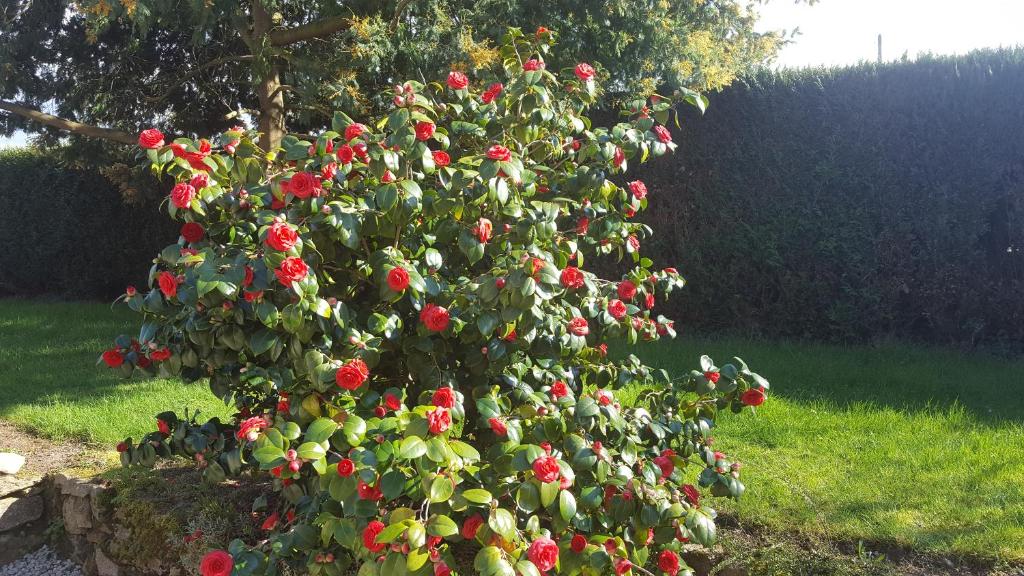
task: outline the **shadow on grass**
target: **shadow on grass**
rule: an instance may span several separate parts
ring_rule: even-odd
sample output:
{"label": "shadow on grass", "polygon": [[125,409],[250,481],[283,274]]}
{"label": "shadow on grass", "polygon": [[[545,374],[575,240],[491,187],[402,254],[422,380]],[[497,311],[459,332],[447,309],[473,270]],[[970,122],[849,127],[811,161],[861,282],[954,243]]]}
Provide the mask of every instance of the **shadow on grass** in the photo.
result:
{"label": "shadow on grass", "polygon": [[2,300],[0,304],[0,391],[0,415],[19,405],[45,403],[57,400],[108,396],[125,384],[117,374],[96,362],[102,351],[110,347],[114,338],[120,333],[137,334],[136,316],[123,309],[112,310],[102,304],[48,303],[17,300]]}
{"label": "shadow on grass", "polygon": [[772,385],[772,393],[798,401],[823,401],[843,408],[863,403],[905,410],[941,410],[960,406],[980,422],[1024,421],[1024,358],[1008,359],[979,353],[969,354],[943,349],[894,344],[848,347],[817,344],[777,342],[772,343],[738,339],[701,340],[696,338],[681,338],[637,347],[633,351],[650,365],[667,369],[673,376],[699,367],[699,356],[706,352],[720,365],[737,356],[743,358],[754,371],[768,378]]}

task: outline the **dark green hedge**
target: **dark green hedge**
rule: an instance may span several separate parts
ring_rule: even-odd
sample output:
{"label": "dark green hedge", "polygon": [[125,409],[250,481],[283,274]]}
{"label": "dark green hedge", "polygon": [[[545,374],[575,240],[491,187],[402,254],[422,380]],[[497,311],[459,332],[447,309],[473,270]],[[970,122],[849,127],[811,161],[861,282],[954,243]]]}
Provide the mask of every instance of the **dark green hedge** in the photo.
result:
{"label": "dark green hedge", "polygon": [[675,139],[681,144],[676,163],[654,165],[642,174],[652,192],[648,222],[655,226],[657,251],[664,263],[677,262],[691,284],[670,304],[684,330],[728,330],[763,335],[839,340],[869,340],[888,336],[958,344],[997,342],[1020,348],[1024,342],[1024,51],[1000,51],[956,57],[927,57],[912,63],[765,74],[712,96],[706,116],[687,113]]}
{"label": "dark green hedge", "polygon": [[159,213],[156,200],[126,204],[118,188],[96,171],[62,168],[55,156],[24,149],[0,150],[0,266],[0,295],[37,296],[49,295],[62,297],[112,299],[122,292],[128,283],[143,286],[154,255],[177,237],[176,229],[166,216]]}

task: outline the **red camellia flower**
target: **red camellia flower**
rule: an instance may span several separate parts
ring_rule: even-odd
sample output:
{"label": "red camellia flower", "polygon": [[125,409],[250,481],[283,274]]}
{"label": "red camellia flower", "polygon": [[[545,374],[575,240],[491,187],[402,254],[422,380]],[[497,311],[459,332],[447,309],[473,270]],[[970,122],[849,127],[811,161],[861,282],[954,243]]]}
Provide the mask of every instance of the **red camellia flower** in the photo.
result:
{"label": "red camellia flower", "polygon": [[655,305],[655,295],[652,293],[650,293],[645,296],[645,306],[648,310],[652,309]]}
{"label": "red camellia flower", "polygon": [[557,481],[560,477],[561,473],[556,459],[548,455],[537,457],[532,465],[532,469],[539,481],[546,483]]}
{"label": "red camellia flower", "polygon": [[170,427],[167,422],[161,419],[157,419],[157,427],[159,432],[165,435],[170,435],[171,431]]}
{"label": "red camellia flower", "polygon": [[713,383],[717,383],[721,376],[719,372],[712,371],[704,372],[704,377],[709,381]]}
{"label": "red camellia flower", "polygon": [[279,513],[275,511],[265,519],[261,526],[262,530],[267,531],[271,531],[275,529],[280,521],[280,517]]}
{"label": "red camellia flower", "polygon": [[473,229],[478,241],[485,244],[492,238],[493,230],[493,224],[488,218],[479,218],[477,225]]}
{"label": "red camellia flower", "polygon": [[141,132],[138,138],[138,142],[139,146],[145,149],[156,149],[162,147],[164,144],[164,135],[157,129],[151,128]]}
{"label": "red camellia flower", "polygon": [[624,151],[620,148],[616,146],[613,156],[613,163],[615,167],[621,167],[625,161],[625,156]]}
{"label": "red camellia flower", "polygon": [[581,317],[574,317],[569,323],[568,327],[571,334],[578,336],[585,336],[589,334],[589,326],[587,320]]}
{"label": "red camellia flower", "polygon": [[294,229],[286,223],[278,221],[273,223],[268,230],[266,238],[266,244],[272,248],[279,251],[287,251],[294,247],[298,241],[298,235]]}
{"label": "red camellia flower", "polygon": [[249,266],[245,266],[244,271],[243,286],[247,287],[251,285],[254,279],[254,272],[253,268]]}
{"label": "red camellia flower", "polygon": [[653,131],[659,141],[663,143],[668,143],[672,142],[672,138],[671,134],[667,128],[661,125],[653,126]]}
{"label": "red camellia flower", "polygon": [[358,389],[366,380],[371,373],[363,360],[357,358],[349,361],[339,368],[336,374],[336,384],[340,387],[352,391]]}
{"label": "red camellia flower", "polygon": [[201,190],[209,186],[210,182],[209,176],[206,172],[202,172],[195,175],[190,179],[189,184],[197,190]]}
{"label": "red camellia flower", "polygon": [[631,572],[632,564],[628,559],[620,558],[615,561],[614,568],[616,576],[622,576],[628,572]]}
{"label": "red camellia flower", "polygon": [[270,422],[265,418],[261,416],[256,416],[245,419],[241,422],[235,436],[240,440],[247,440],[253,443],[258,438],[261,431],[270,427]]}
{"label": "red camellia flower", "polygon": [[595,73],[595,69],[591,65],[587,63],[580,63],[576,65],[574,71],[575,75],[582,81],[586,82],[590,80],[594,77]]}
{"label": "red camellia flower", "polygon": [[588,542],[585,536],[579,534],[575,534],[572,539],[570,546],[571,550],[576,553],[582,553],[586,548]]}
{"label": "red camellia flower", "polygon": [[762,390],[758,388],[750,388],[742,394],[741,401],[744,405],[751,406],[759,406],[764,403],[766,396]]}
{"label": "red camellia flower", "polygon": [[166,361],[173,355],[168,347],[164,347],[151,351],[150,356],[151,360],[159,362]]}
{"label": "red camellia flower", "polygon": [[359,479],[357,485],[357,492],[360,499],[364,500],[375,501],[379,500],[383,497],[381,489],[379,487],[370,485],[361,479]]}
{"label": "red camellia flower", "polygon": [[402,292],[409,286],[410,280],[409,274],[403,267],[394,267],[388,273],[386,279],[388,285],[390,289],[396,292]]}
{"label": "red camellia flower", "polygon": [[367,131],[367,127],[365,125],[358,123],[352,123],[345,128],[344,137],[346,141],[350,141],[354,139],[359,137]]}
{"label": "red camellia flower", "polygon": [[511,152],[504,146],[496,144],[487,149],[486,155],[489,159],[497,161],[509,161],[511,158]]}
{"label": "red camellia flower", "polygon": [[338,149],[336,153],[339,162],[343,164],[350,164],[354,157],[355,153],[352,147],[347,144],[342,144]]}
{"label": "red camellia flower", "polygon": [[642,181],[636,180],[628,183],[629,190],[633,193],[634,197],[641,200],[645,198],[648,192],[646,186]]}
{"label": "red camellia flower", "polygon": [[293,282],[299,282],[306,278],[309,270],[305,262],[300,257],[290,257],[285,259],[275,271],[275,275],[282,286],[290,287]]}
{"label": "red camellia flower", "polygon": [[355,467],[354,462],[350,459],[346,458],[338,462],[337,473],[338,471],[339,476],[345,477],[349,477],[355,472]]}
{"label": "red camellia flower", "polygon": [[556,380],[552,385],[550,391],[551,396],[556,400],[560,398],[565,397],[569,395],[569,391],[566,383],[560,380]]}
{"label": "red camellia flower", "polygon": [[420,121],[415,126],[415,134],[417,139],[421,141],[425,141],[432,137],[435,131],[435,124],[424,121]]}
{"label": "red camellia flower", "polygon": [[436,390],[433,394],[431,403],[436,407],[451,408],[455,406],[455,396],[453,390],[449,387],[444,387]]}
{"label": "red camellia flower", "polygon": [[627,314],[627,306],[620,300],[614,299],[608,302],[608,311],[611,316],[617,320],[623,319]]}
{"label": "red camellia flower", "polygon": [[436,332],[441,332],[447,329],[450,321],[450,316],[449,312],[446,308],[432,304],[427,304],[422,310],[420,314],[420,320],[429,331]]}
{"label": "red camellia flower", "polygon": [[392,411],[396,411],[401,408],[401,402],[399,398],[393,394],[387,393],[384,397],[384,403],[387,408]]}
{"label": "red camellia flower", "polygon": [[558,562],[559,550],[558,546],[554,541],[549,538],[542,536],[533,541],[527,551],[527,558],[543,573],[552,570]]}
{"label": "red camellia flower", "polygon": [[234,569],[234,564],[233,557],[227,552],[223,550],[215,550],[206,554],[201,561],[199,569],[201,576],[231,576]]}
{"label": "red camellia flower", "polygon": [[659,456],[653,459],[653,462],[660,468],[663,478],[667,478],[671,475],[675,468],[674,464],[671,459],[665,456]]}
{"label": "red camellia flower", "polygon": [[491,418],[487,421],[492,431],[497,435],[501,437],[507,436],[507,427],[503,421],[498,418]]}
{"label": "red camellia flower", "polygon": [[680,560],[677,554],[671,550],[663,550],[658,557],[658,565],[659,569],[670,576],[676,576],[680,569]]}
{"label": "red camellia flower", "polygon": [[484,523],[484,519],[478,514],[474,514],[465,520],[460,531],[462,537],[468,540],[474,539],[479,529]]}
{"label": "red camellia flower", "polygon": [[116,349],[110,349],[103,352],[102,357],[103,362],[109,367],[114,368],[120,367],[124,362],[124,357],[120,351]]}
{"label": "red camellia flower", "polygon": [[187,243],[194,243],[202,240],[205,234],[205,230],[200,224],[193,222],[187,222],[181,227],[180,233]]}
{"label": "red camellia flower", "polygon": [[468,85],[469,81],[467,77],[464,73],[457,71],[451,71],[447,78],[447,84],[451,89],[456,90],[465,89]]}
{"label": "red camellia flower", "polygon": [[577,267],[568,266],[560,273],[560,282],[563,287],[571,289],[583,288],[585,279],[583,274]]}
{"label": "red camellia flower", "polygon": [[523,64],[524,71],[535,71],[540,70],[545,68],[545,64],[540,60],[531,58]]}
{"label": "red camellia flower", "polygon": [[428,430],[433,434],[441,434],[447,431],[450,427],[452,422],[450,412],[445,408],[436,408],[426,413],[428,425]]}
{"label": "red camellia flower", "polygon": [[288,183],[288,188],[291,193],[298,198],[305,199],[319,194],[320,183],[313,174],[306,172],[296,172],[291,178]]}
{"label": "red camellia flower", "polygon": [[451,160],[448,153],[440,150],[432,151],[432,155],[434,163],[437,167],[444,167],[449,165]]}
{"label": "red camellia flower", "polygon": [[494,83],[489,86],[487,90],[482,94],[481,99],[486,105],[492,102],[500,95],[503,90],[503,85],[500,83]]}
{"label": "red camellia flower", "polygon": [[433,571],[435,576],[451,576],[453,570],[444,562],[442,561],[435,564]]}
{"label": "red camellia flower", "polygon": [[175,185],[170,194],[171,201],[178,209],[188,209],[196,195],[196,190],[192,185],[184,183],[179,183]]}
{"label": "red camellia flower", "polygon": [[691,504],[695,506],[699,506],[700,496],[700,492],[694,485],[687,484],[682,486],[682,490],[686,498]]}
{"label": "red camellia flower", "polygon": [[386,546],[386,544],[376,542],[377,536],[384,530],[385,526],[380,520],[372,520],[365,528],[362,535],[362,539],[364,547],[374,553],[380,553]]}
{"label": "red camellia flower", "polygon": [[596,393],[599,406],[607,406],[613,403],[614,399],[612,393],[605,390],[598,390]]}
{"label": "red camellia flower", "polygon": [[622,300],[632,300],[635,296],[637,292],[637,286],[632,281],[624,280],[617,285],[617,293]]}
{"label": "red camellia flower", "polygon": [[168,271],[162,271],[158,277],[158,284],[161,291],[165,297],[170,298],[175,296],[177,292],[177,287],[178,285],[176,277]]}
{"label": "red camellia flower", "polygon": [[584,216],[580,218],[574,231],[579,235],[586,235],[588,231],[590,222],[588,218]]}

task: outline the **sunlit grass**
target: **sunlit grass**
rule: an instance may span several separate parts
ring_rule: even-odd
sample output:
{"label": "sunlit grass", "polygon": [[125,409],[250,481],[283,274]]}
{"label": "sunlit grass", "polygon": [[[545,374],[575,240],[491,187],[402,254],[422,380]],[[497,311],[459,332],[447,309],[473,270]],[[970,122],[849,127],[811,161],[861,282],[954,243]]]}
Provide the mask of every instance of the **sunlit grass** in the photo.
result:
{"label": "sunlit grass", "polygon": [[0,300],[0,417],[48,438],[80,440],[108,446],[130,435],[136,437],[155,428],[154,415],[166,410],[200,409],[209,414],[225,414],[225,407],[209,392],[204,382],[187,385],[175,380],[123,380],[104,366],[96,366],[97,357],[119,333],[136,334],[138,329],[136,316],[124,309],[97,304],[31,302],[18,300]]}
{"label": "sunlit grass", "polygon": [[740,503],[718,502],[718,506],[744,520],[777,530],[796,531],[850,541],[862,540],[907,546],[917,550],[1024,561],[1024,361],[907,346],[843,347],[734,341],[701,342],[684,340],[641,349],[638,354],[651,363],[677,371],[695,366],[702,350],[722,364],[736,353],[772,382],[773,397],[755,413],[724,414],[715,433],[716,447],[743,460],[747,492]]}

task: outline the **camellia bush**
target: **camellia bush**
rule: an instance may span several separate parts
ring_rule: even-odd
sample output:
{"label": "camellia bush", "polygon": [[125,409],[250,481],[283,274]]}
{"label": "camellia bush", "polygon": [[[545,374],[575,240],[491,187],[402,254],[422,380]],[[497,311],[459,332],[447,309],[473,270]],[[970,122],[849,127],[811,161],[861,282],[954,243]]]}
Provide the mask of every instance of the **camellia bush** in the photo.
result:
{"label": "camellia bush", "polygon": [[[710,546],[717,533],[706,495],[740,497],[739,463],[713,449],[710,433],[717,414],[763,403],[768,383],[738,359],[719,367],[703,356],[698,369],[675,378],[612,346],[674,336],[673,322],[656,314],[658,302],[685,282],[674,268],[656,270],[640,249],[652,230],[630,219],[648,205],[646,185],[625,176],[629,166],[675,149],[665,124],[676,102],[704,102],[691,92],[634,103],[615,127],[597,128],[583,114],[598,96],[602,73],[584,62],[564,72],[544,68],[553,33],[525,34],[513,29],[503,41],[501,69],[473,80],[454,70],[443,83],[408,82],[393,88],[394,111],[375,123],[360,124],[339,113],[332,130],[315,137],[287,137],[280,150],[262,151],[241,128],[208,140],[166,140],[158,130],[146,130],[138,140],[155,173],[176,180],[168,199],[169,214],[182,222],[180,239],[155,258],[149,291],[129,289],[123,300],[145,318],[138,338],[120,337],[101,359],[118,371],[209,380],[212,391],[238,410],[231,422],[163,412],[156,432],[118,446],[124,465],[152,465],[160,456],[193,458],[210,483],[243,474],[265,474],[275,489],[254,503],[267,539],[209,552],[199,569],[204,576],[296,573],[375,576],[472,574],[491,575],[690,573],[679,552],[686,541]],[[632,260],[628,273],[613,281],[597,278],[585,265],[601,258]]]}

